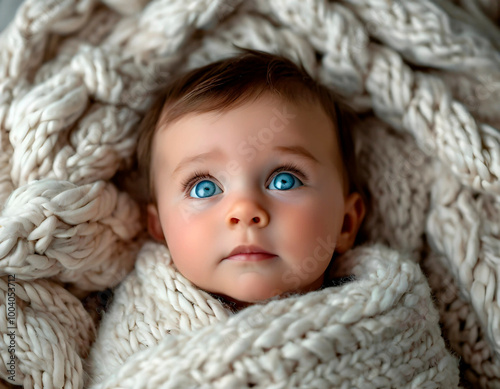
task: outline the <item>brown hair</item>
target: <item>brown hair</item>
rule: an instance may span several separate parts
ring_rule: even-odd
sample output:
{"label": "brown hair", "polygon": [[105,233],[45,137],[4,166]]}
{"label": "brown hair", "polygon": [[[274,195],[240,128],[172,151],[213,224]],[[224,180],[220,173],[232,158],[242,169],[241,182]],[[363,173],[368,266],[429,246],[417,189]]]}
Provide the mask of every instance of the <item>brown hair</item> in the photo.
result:
{"label": "brown hair", "polygon": [[151,148],[154,135],[160,124],[164,126],[189,113],[199,113],[228,110],[244,103],[252,98],[256,99],[265,92],[271,92],[292,103],[308,102],[319,103],[336,128],[338,142],[344,167],[343,171],[344,181],[348,186],[347,193],[358,191],[365,200],[363,191],[358,182],[355,165],[354,150],[351,131],[354,116],[347,107],[341,105],[333,92],[312,79],[302,65],[298,66],[284,57],[256,50],[238,48],[243,52],[236,56],[218,61],[190,71],[172,80],[166,87],[162,88],[156,100],[141,122],[139,129],[140,133],[137,153],[140,172],[146,178],[148,194],[148,202],[155,202],[154,185],[151,175]]}

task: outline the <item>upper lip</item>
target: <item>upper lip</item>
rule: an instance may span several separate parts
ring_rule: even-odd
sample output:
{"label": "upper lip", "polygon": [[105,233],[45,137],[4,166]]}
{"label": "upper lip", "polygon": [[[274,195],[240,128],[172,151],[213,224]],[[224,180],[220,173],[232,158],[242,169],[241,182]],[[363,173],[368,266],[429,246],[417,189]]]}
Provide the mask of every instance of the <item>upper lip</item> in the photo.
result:
{"label": "upper lip", "polygon": [[254,245],[239,245],[231,251],[231,252],[226,258],[239,254],[267,254],[274,255],[258,246]]}

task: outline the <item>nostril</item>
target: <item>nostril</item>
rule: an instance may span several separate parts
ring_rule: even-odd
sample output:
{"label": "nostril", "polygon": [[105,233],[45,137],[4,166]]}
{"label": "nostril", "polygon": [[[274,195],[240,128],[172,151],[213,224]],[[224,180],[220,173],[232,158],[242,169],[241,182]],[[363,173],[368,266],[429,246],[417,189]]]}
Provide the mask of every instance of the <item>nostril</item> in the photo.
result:
{"label": "nostril", "polygon": [[256,223],[258,223],[260,219],[258,217],[254,217],[252,220]]}

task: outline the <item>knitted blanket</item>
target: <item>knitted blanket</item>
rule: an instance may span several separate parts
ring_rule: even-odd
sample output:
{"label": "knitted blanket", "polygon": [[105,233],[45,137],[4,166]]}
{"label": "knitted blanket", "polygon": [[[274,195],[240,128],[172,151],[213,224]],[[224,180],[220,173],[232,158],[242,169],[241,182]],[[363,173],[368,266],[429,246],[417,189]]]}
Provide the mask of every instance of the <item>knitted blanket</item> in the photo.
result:
{"label": "knitted blanket", "polygon": [[[20,7],[14,20],[0,36],[0,378],[8,385],[21,385],[25,388],[81,388],[85,385],[109,387],[241,387],[241,383],[263,387],[307,387],[364,386],[453,387],[457,386],[456,356],[460,361],[460,385],[484,388],[500,387],[500,179],[500,54],[500,7],[495,0],[322,0],[239,1],[235,0],[27,0]],[[250,307],[233,316],[209,295],[194,288],[169,265],[168,252],[146,240],[140,178],[135,167],[136,126],[152,102],[153,93],[179,72],[234,54],[234,45],[279,53],[301,63],[311,75],[335,91],[363,118],[354,133],[357,162],[370,199],[362,231],[367,243],[345,254],[345,273],[357,276],[346,284]],[[105,299],[120,284],[108,313],[104,311]],[[143,301],[132,299],[138,285],[144,285]],[[151,274],[152,263],[165,271]],[[100,371],[98,364],[110,366],[109,372]],[[123,320],[119,313],[134,311]]]}
{"label": "knitted blanket", "polygon": [[168,250],[162,245],[147,243],[141,251],[134,270],[117,289],[111,309],[103,319],[97,339],[91,351],[88,371],[93,382],[88,388],[161,388],[236,388],[257,387],[261,388],[406,387],[439,387],[456,388],[459,380],[457,360],[446,350],[438,323],[439,316],[431,301],[429,286],[418,265],[406,256],[379,244],[356,248],[343,255],[335,276],[352,275],[355,279],[342,285],[249,307],[229,317],[219,301],[194,286],[179,273],[172,264]]}

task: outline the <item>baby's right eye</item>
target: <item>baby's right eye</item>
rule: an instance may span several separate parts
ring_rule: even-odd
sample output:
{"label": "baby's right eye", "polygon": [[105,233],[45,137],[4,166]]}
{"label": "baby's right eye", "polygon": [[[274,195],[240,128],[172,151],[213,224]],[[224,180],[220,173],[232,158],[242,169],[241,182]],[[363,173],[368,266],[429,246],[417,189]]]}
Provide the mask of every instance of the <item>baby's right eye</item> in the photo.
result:
{"label": "baby's right eye", "polygon": [[[212,181],[204,180],[200,182],[199,182],[195,185],[194,185],[189,194],[191,197],[196,198],[207,198],[212,196],[216,194],[222,193],[222,190],[215,184]],[[219,190],[217,193],[217,189]],[[200,197],[195,197],[198,196]]]}
{"label": "baby's right eye", "polygon": [[[197,195],[203,195],[207,194],[211,196],[214,189],[212,186],[213,182],[207,180],[213,178],[208,171],[195,171],[193,175],[187,178],[181,185],[183,193],[185,198],[207,198],[205,197],[194,197]],[[203,186],[199,184],[204,184]],[[200,185],[200,187],[197,186]]]}

